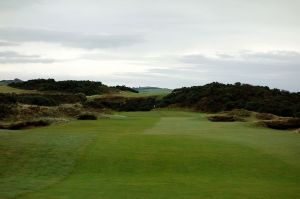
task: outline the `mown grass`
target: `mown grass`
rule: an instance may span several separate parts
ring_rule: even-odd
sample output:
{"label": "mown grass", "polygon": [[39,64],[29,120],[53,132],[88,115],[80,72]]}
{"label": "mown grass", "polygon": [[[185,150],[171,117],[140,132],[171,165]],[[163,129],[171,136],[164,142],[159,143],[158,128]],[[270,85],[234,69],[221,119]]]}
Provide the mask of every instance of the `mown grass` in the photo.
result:
{"label": "mown grass", "polygon": [[116,198],[147,198],[151,199],[164,198],[180,199],[185,198],[231,198],[273,198],[300,198],[300,135],[292,131],[281,131],[258,127],[247,122],[217,123],[209,122],[203,114],[197,113],[174,111],[154,111],[150,112],[120,113],[123,117],[93,121],[74,121],[67,124],[23,131],[0,131],[0,172],[1,176],[0,187],[0,198],[47,199]]}

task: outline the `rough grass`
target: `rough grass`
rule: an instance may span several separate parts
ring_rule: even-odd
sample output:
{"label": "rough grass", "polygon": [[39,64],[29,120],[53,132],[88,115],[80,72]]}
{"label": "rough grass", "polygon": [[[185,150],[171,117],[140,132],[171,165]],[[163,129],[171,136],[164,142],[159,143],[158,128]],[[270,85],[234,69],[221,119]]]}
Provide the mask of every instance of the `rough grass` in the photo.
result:
{"label": "rough grass", "polygon": [[0,131],[0,198],[39,199],[70,199],[103,198],[107,199],[136,198],[155,199],[159,198],[186,199],[210,198],[215,199],[257,198],[272,199],[290,199],[300,198],[300,135],[293,131],[287,132],[257,127],[247,122],[217,123],[209,122],[203,114],[186,112],[170,111],[154,111],[145,113],[138,112],[130,113],[118,113],[124,116],[108,120],[86,121],[74,121],[67,124],[18,132]]}
{"label": "rough grass", "polygon": [[14,93],[18,94],[29,93],[36,93],[36,91],[30,90],[26,90],[14,88],[6,85],[0,85],[0,93]]}

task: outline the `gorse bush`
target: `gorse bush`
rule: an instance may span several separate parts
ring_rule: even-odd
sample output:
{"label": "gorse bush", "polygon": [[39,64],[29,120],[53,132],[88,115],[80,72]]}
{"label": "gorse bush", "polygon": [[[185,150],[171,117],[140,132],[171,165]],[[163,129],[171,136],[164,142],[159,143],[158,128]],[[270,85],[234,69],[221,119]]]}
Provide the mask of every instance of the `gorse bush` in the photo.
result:
{"label": "gorse bush", "polygon": [[83,114],[82,114],[77,117],[78,120],[97,120],[97,116],[93,114],[87,113]]}
{"label": "gorse bush", "polygon": [[35,80],[31,80],[24,82],[11,83],[9,86],[17,88],[30,90],[47,91],[67,92],[70,93],[83,93],[87,95],[93,95],[106,93],[110,91],[110,88],[100,82],[86,81],[76,81],[72,80],[62,81],[56,81],[53,79],[37,79]]}
{"label": "gorse bush", "polygon": [[14,104],[18,101],[17,100],[16,94],[2,93],[0,93],[0,103],[3,104]]}
{"label": "gorse bush", "polygon": [[110,109],[118,111],[148,111],[152,110],[155,106],[157,102],[156,98],[154,97],[147,97],[135,98],[115,97],[107,97],[105,98],[101,98],[95,99],[86,103],[85,102],[85,106],[89,108],[106,109]]}
{"label": "gorse bush", "polygon": [[50,98],[38,95],[26,95],[22,96],[19,96],[18,98],[18,102],[25,104],[33,105],[44,106],[57,106],[59,103],[56,101]]}
{"label": "gorse bush", "polygon": [[56,106],[62,104],[84,103],[87,99],[85,95],[81,93],[77,94],[0,94],[0,103],[5,104],[14,104],[19,103],[32,105],[47,106]]}
{"label": "gorse bush", "polygon": [[13,105],[4,104],[0,104],[0,120],[4,119],[9,117],[15,113],[15,109],[14,109]]}
{"label": "gorse bush", "polygon": [[269,120],[265,120],[261,121],[263,124],[270,128],[282,130],[291,129],[295,129],[300,128],[300,118],[277,118],[279,119]]}
{"label": "gorse bush", "polygon": [[249,85],[237,83],[233,85],[231,84],[222,84],[217,82],[201,86],[197,86],[186,88],[176,89],[170,94],[163,98],[159,104],[160,107],[172,106],[187,107],[193,108],[200,111],[209,112],[215,112],[226,111],[234,109],[246,109],[251,111],[271,113],[282,116],[291,116],[295,117],[300,111],[300,93],[291,93],[287,91],[283,91],[278,89],[271,89],[267,87]]}
{"label": "gorse bush", "polygon": [[0,124],[0,129],[18,130],[26,129],[30,128],[39,127],[47,126],[51,124],[51,122],[44,120],[35,120],[31,121],[25,121],[19,122],[8,124],[2,125],[4,124]]}

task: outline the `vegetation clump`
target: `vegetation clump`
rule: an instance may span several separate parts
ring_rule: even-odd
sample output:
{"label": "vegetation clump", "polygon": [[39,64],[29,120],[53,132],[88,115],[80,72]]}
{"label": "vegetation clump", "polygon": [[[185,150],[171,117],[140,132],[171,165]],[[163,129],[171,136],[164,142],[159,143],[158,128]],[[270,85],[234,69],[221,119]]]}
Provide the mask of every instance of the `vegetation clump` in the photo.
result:
{"label": "vegetation clump", "polygon": [[98,98],[87,102],[86,104],[85,102],[85,107],[91,108],[102,109],[111,109],[117,111],[148,111],[152,110],[155,106],[157,101],[155,97],[143,97],[129,98],[118,96],[114,96],[112,97]]}
{"label": "vegetation clump", "polygon": [[98,119],[96,115],[89,113],[84,113],[86,114],[82,114],[77,117],[78,120],[97,120]]}
{"label": "vegetation clump", "polygon": [[242,118],[246,118],[251,116],[251,111],[250,111],[243,109],[234,109],[234,110],[223,112],[226,114],[230,116],[240,117]]}
{"label": "vegetation clump", "polygon": [[18,122],[7,124],[0,124],[0,129],[17,130],[27,129],[36,127],[40,127],[47,126],[51,124],[49,121],[43,120],[38,120],[34,121],[24,121]]}
{"label": "vegetation clump", "polygon": [[291,129],[295,129],[300,128],[300,118],[284,118],[280,117],[280,118],[272,120],[262,120],[261,122],[266,126],[273,129],[286,130]]}
{"label": "vegetation clump", "polygon": [[14,82],[8,85],[15,88],[17,88],[30,90],[47,91],[65,92],[72,93],[83,93],[87,95],[93,95],[107,93],[110,91],[110,88],[100,82],[86,81],[76,81],[72,80],[62,81],[56,81],[53,79],[34,79],[36,80],[31,80],[23,82]]}
{"label": "vegetation clump", "polygon": [[18,103],[31,105],[46,106],[57,106],[61,104],[80,103],[84,103],[87,99],[85,95],[81,93],[77,94],[42,94],[44,93],[36,94],[16,94],[6,93],[4,94],[0,94],[0,99],[1,104],[14,104]]}
{"label": "vegetation clump", "polygon": [[251,112],[243,109],[235,109],[231,111],[225,111],[218,114],[211,115],[207,116],[208,120],[215,122],[229,122],[242,121],[246,121],[246,117],[247,118],[251,116]]}
{"label": "vegetation clump", "polygon": [[267,113],[257,113],[256,116],[257,119],[262,120],[273,120],[278,118],[279,117],[273,114]]}
{"label": "vegetation clump", "polygon": [[15,113],[15,106],[12,105],[0,104],[0,120],[6,119],[7,118],[11,116]]}
{"label": "vegetation clump", "polygon": [[243,118],[231,115],[221,114],[215,114],[217,115],[213,115],[207,116],[208,120],[209,120],[213,122],[231,122],[240,121],[244,121],[244,119]]}
{"label": "vegetation clump", "polygon": [[235,109],[246,109],[246,110],[264,113],[269,113],[286,117],[295,117],[300,111],[300,93],[292,93],[287,91],[276,89],[270,89],[269,87],[255,86],[247,84],[235,83],[237,84],[223,84],[215,82],[202,86],[186,87],[173,90],[170,94],[163,98],[159,104],[160,107],[166,107],[174,104],[180,107],[185,107],[192,108],[199,111],[217,113],[215,112],[227,111]]}

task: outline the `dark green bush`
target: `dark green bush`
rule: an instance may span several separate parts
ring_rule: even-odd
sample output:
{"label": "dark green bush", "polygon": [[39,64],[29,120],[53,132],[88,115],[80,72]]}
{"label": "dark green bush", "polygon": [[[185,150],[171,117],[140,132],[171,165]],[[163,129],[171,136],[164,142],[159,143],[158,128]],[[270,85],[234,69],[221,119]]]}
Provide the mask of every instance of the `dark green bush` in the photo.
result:
{"label": "dark green bush", "polygon": [[77,119],[80,120],[97,120],[97,116],[92,114],[82,114],[78,116]]}
{"label": "dark green bush", "polygon": [[14,112],[14,107],[12,105],[4,104],[0,104],[0,120],[3,119],[7,118],[13,114],[14,114],[15,110]]}
{"label": "dark green bush", "polygon": [[257,113],[256,116],[257,119],[262,120],[273,120],[277,118],[277,116],[269,113]]}
{"label": "dark green bush", "polygon": [[106,93],[110,91],[110,88],[100,82],[86,81],[75,81],[71,80],[63,81],[56,81],[53,79],[37,79],[35,80],[31,80],[23,82],[13,83],[9,84],[9,86],[17,88],[25,89],[29,90],[48,91],[54,91],[72,93],[83,93],[87,95],[93,95]]}
{"label": "dark green bush", "polygon": [[0,103],[3,104],[15,104],[17,102],[17,98],[15,94],[4,93],[0,93]]}
{"label": "dark green bush", "polygon": [[300,118],[278,118],[280,119],[268,120],[264,120],[262,121],[266,126],[270,128],[282,130],[291,129],[295,129],[300,128]]}
{"label": "dark green bush", "polygon": [[152,110],[155,106],[157,102],[156,98],[152,97],[133,98],[117,97],[108,97],[106,98],[99,98],[85,103],[85,106],[89,108],[96,108],[105,109],[103,108],[119,111],[148,111]]}
{"label": "dark green bush", "polygon": [[47,126],[51,124],[49,121],[42,120],[38,120],[36,121],[26,121],[13,123],[6,125],[0,125],[0,129],[19,130],[26,129],[37,127],[40,127]]}
{"label": "dark green bush", "polygon": [[57,106],[59,103],[52,99],[44,96],[38,95],[27,95],[22,96],[19,96],[18,98],[18,102],[25,104],[35,105],[42,106]]}
{"label": "dark green bush", "polygon": [[187,88],[175,89],[168,95],[161,100],[159,104],[160,107],[173,106],[193,108],[200,111],[209,112],[214,112],[229,111],[233,109],[246,109],[250,111],[271,113],[277,115],[287,117],[287,116],[292,117],[296,115],[300,110],[300,93],[289,93],[291,92],[275,89],[271,89],[267,87],[258,86],[254,86],[246,84],[242,84],[238,83],[233,85],[231,84],[223,84],[216,82],[202,86],[196,86]]}
{"label": "dark green bush", "polygon": [[217,114],[219,115],[213,115],[207,116],[207,119],[214,122],[231,122],[240,121],[244,121],[244,119],[240,117],[229,115],[221,114]]}

